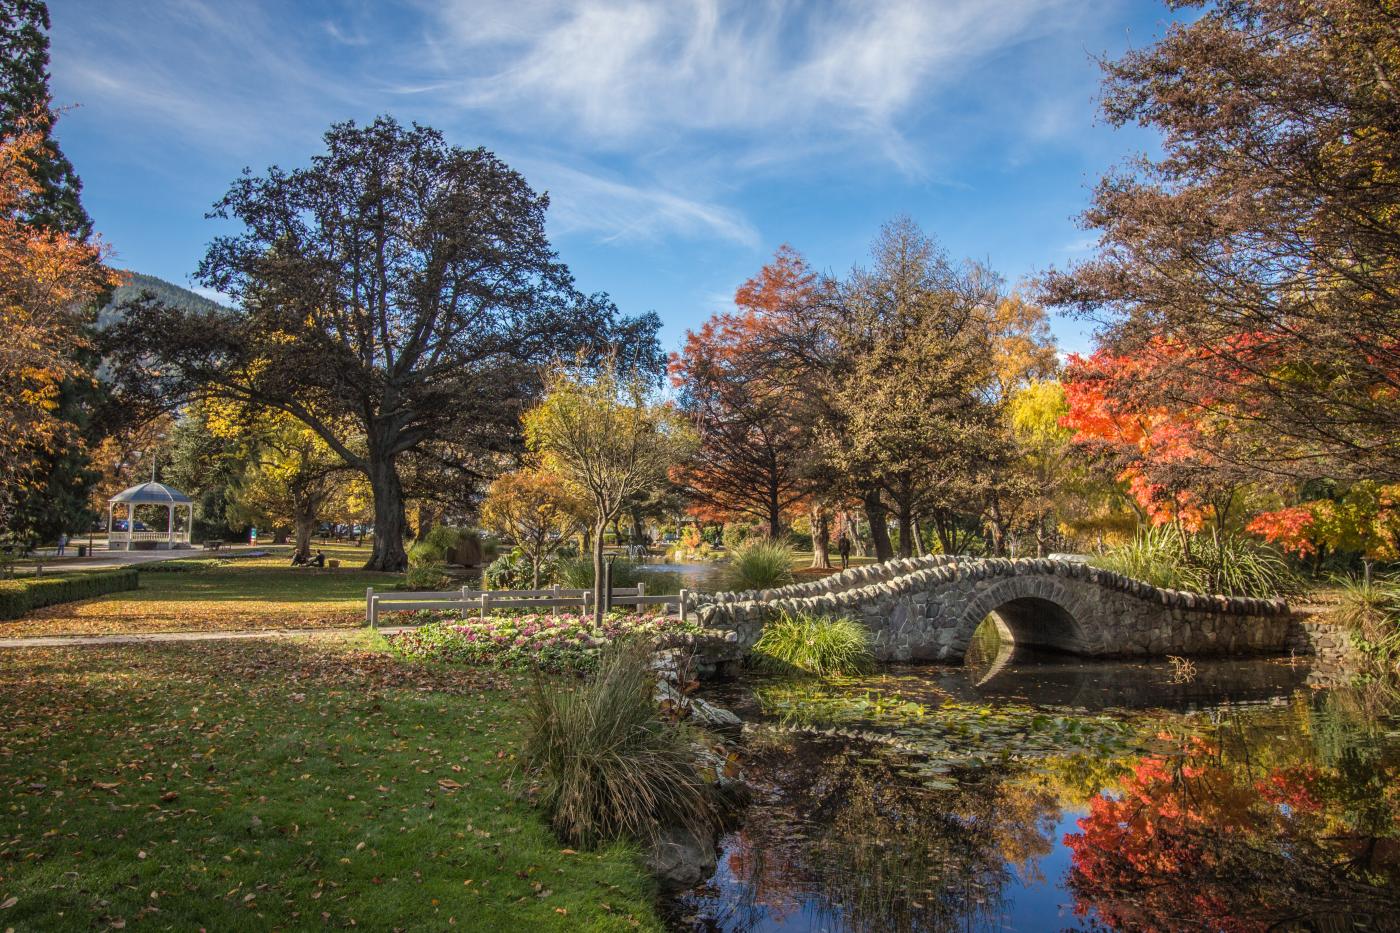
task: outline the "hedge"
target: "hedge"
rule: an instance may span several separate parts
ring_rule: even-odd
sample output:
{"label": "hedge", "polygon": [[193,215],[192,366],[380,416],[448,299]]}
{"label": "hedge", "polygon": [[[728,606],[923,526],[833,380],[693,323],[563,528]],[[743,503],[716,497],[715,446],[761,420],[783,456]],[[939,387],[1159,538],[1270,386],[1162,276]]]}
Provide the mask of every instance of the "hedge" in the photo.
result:
{"label": "hedge", "polygon": [[133,569],[53,575],[5,580],[0,580],[0,620],[19,618],[32,610],[51,605],[91,598],[109,593],[137,589],[139,585],[138,573]]}

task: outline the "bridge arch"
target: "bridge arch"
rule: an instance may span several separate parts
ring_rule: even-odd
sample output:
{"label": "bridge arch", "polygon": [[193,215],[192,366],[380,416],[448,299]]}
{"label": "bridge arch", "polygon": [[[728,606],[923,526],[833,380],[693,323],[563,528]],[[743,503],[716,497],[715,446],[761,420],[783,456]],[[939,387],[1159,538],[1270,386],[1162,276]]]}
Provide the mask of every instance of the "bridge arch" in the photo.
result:
{"label": "bridge arch", "polygon": [[1043,577],[1026,575],[999,579],[981,587],[965,607],[955,628],[954,644],[964,650],[982,621],[990,617],[1004,638],[1021,647],[1033,647],[1079,654],[1091,653],[1096,640],[1096,628],[1089,620],[1093,617],[1072,592]]}

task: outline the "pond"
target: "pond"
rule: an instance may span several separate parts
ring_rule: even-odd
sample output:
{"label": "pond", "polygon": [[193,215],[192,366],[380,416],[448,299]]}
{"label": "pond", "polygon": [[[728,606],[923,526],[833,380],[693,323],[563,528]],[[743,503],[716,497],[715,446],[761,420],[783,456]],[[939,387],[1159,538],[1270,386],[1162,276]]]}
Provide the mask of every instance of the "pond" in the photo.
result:
{"label": "pond", "polygon": [[1400,721],[1394,689],[1378,685],[1320,690],[1306,665],[1289,660],[1197,661],[1193,672],[1165,663],[1116,663],[991,652],[965,667],[890,667],[870,676],[829,682],[751,676],[701,692],[746,719],[746,770],[755,798],[723,837],[718,870],[709,881],[672,902],[674,927],[706,931],[851,930],[1131,930],[1400,929]]}

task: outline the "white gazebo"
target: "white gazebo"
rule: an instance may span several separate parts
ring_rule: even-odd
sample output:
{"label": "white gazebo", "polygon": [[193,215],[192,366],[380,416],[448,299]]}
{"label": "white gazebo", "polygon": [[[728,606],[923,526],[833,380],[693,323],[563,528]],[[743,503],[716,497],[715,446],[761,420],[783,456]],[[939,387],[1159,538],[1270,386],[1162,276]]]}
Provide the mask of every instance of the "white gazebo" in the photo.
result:
{"label": "white gazebo", "polygon": [[[133,486],[109,499],[108,550],[131,550],[140,548],[169,549],[190,547],[190,530],[193,523],[193,501],[189,496],[178,490],[161,483],[152,481]],[[141,506],[164,506],[167,511],[167,529],[137,531],[137,509]],[[118,505],[125,506],[125,530],[117,529],[115,512]],[[189,509],[182,528],[177,528],[176,511],[180,508]]]}

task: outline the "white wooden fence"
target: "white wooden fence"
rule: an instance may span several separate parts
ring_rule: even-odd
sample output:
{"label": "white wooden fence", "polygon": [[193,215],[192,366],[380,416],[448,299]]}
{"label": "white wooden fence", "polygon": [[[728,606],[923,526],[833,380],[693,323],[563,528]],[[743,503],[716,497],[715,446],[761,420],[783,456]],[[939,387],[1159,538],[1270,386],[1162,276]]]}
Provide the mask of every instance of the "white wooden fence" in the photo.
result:
{"label": "white wooden fence", "polygon": [[[482,619],[495,609],[529,609],[554,611],[561,608],[575,608],[584,615],[592,609],[593,595],[592,589],[566,589],[556,586],[546,589],[524,590],[473,590],[465,586],[456,591],[436,592],[404,592],[396,591],[376,592],[372,586],[366,589],[366,624],[377,629],[381,613],[430,609],[456,609],[464,619],[477,612]],[[686,589],[677,594],[647,595],[644,583],[639,583],[636,587],[614,588],[611,592],[611,605],[618,607],[658,606],[677,609],[684,619]]]}

